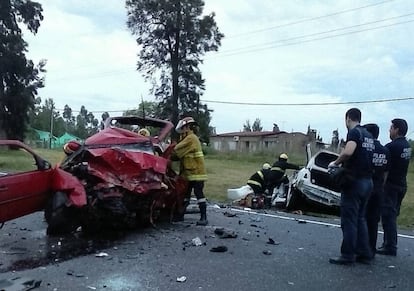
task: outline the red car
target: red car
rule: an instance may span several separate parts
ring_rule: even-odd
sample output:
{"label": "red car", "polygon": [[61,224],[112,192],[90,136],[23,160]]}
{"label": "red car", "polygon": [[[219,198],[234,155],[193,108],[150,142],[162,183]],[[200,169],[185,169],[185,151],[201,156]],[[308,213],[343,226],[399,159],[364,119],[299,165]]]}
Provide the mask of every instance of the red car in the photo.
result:
{"label": "red car", "polygon": [[67,203],[80,207],[86,204],[85,193],[81,183],[72,175],[58,168],[52,168],[49,162],[45,160],[38,155],[30,148],[21,142],[14,140],[0,140],[0,223],[2,223],[44,209],[47,202],[55,192],[60,191],[68,194],[70,198]]}
{"label": "red car", "polygon": [[[107,119],[103,130],[90,137],[82,144],[71,144],[67,152],[68,156],[59,166],[52,169],[50,165],[19,141],[14,143],[31,154],[36,165],[36,169],[17,174],[8,173],[0,178],[0,189],[4,189],[5,199],[1,198],[1,223],[44,208],[46,220],[48,224],[48,235],[69,232],[81,226],[83,230],[94,233],[104,228],[129,228],[148,223],[153,224],[165,214],[171,219],[182,211],[183,199],[188,183],[172,169],[169,162],[169,155],[174,146],[167,141],[173,126],[171,122],[152,118],[130,117],[113,117]],[[15,176],[13,180],[21,186],[12,188],[12,182],[6,182],[8,176]],[[17,208],[16,204],[25,204],[23,209]],[[4,208],[12,209],[8,213]],[[30,177],[25,180],[23,176]]]}

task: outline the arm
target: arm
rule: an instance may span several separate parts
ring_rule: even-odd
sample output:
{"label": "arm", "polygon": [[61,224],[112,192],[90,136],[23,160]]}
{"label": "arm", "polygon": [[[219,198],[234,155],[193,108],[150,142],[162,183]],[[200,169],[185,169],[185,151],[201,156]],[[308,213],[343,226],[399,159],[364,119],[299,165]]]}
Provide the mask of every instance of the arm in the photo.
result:
{"label": "arm", "polygon": [[357,146],[356,142],[351,140],[347,142],[344,149],[336,160],[330,163],[328,167],[336,167],[343,163],[343,162],[347,160],[351,157],[355,150]]}

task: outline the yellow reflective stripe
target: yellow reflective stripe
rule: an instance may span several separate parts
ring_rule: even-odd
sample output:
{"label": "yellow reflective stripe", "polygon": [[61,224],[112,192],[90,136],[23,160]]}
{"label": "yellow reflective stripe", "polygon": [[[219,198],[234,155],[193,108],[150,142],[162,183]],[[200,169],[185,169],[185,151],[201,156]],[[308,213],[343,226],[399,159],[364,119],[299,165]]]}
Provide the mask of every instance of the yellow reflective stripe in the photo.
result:
{"label": "yellow reflective stripe", "polygon": [[272,167],[271,169],[272,171],[276,171],[285,172],[284,170],[279,167]]}
{"label": "yellow reflective stripe", "polygon": [[207,176],[206,174],[202,174],[200,175],[189,175],[187,176],[188,180],[193,181],[202,181],[207,180]]}
{"label": "yellow reflective stripe", "polygon": [[258,182],[253,180],[249,180],[248,179],[247,184],[251,184],[259,186],[262,186],[261,183]]}
{"label": "yellow reflective stripe", "polygon": [[198,199],[197,202],[198,203],[207,202],[207,199],[205,198],[200,198],[202,199]]}
{"label": "yellow reflective stripe", "polygon": [[198,151],[200,152],[190,153],[189,152],[186,156],[186,157],[191,158],[195,158],[202,157],[204,156],[202,151]]}
{"label": "yellow reflective stripe", "polygon": [[261,177],[262,181],[264,178],[263,173],[261,171],[257,171],[257,174]]}

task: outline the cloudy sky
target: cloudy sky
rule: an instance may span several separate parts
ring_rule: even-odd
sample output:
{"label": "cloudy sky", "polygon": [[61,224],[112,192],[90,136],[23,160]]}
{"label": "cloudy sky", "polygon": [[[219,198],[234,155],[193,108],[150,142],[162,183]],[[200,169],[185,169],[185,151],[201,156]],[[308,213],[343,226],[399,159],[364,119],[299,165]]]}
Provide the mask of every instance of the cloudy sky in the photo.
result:
{"label": "cloudy sky", "polygon": [[[264,130],[271,130],[275,122],[281,130],[306,132],[308,125],[317,130],[325,142],[330,142],[333,130],[338,129],[341,137],[345,137],[344,112],[353,106],[362,109],[362,123],[375,122],[381,126],[380,140],[387,142],[390,119],[397,117],[405,118],[409,124],[408,138],[414,139],[414,117],[412,113],[414,100],[414,43],[412,39],[414,26],[414,9],[411,0],[338,0],[334,1],[314,0],[279,1],[269,0],[205,0],[205,15],[215,11],[217,25],[225,35],[219,51],[207,54],[201,67],[206,83],[206,90],[201,99],[213,110],[211,125],[216,127],[217,133],[240,131],[247,120],[260,119]],[[66,103],[76,112],[83,104],[99,118],[103,111],[109,111],[112,116],[119,114],[124,110],[136,108],[142,98],[147,101],[154,100],[148,93],[150,86],[135,68],[138,49],[133,38],[126,26],[126,9],[122,0],[37,0],[43,7],[44,20],[36,36],[25,33],[25,38],[29,43],[29,57],[35,61],[47,59],[46,87],[40,90],[41,99],[53,98],[58,109],[62,109]],[[371,103],[349,104],[362,101]]]}

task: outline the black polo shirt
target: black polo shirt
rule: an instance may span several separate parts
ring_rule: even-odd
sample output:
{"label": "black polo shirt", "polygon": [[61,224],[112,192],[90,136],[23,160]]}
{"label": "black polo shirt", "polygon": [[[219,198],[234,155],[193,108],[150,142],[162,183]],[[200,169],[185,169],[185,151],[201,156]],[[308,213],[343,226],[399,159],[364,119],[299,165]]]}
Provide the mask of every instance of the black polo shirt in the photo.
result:
{"label": "black polo shirt", "polygon": [[389,143],[385,147],[389,149],[390,154],[388,174],[387,178],[387,182],[394,185],[406,187],[407,185],[406,178],[412,150],[408,142],[405,137],[400,137],[395,139]]}

